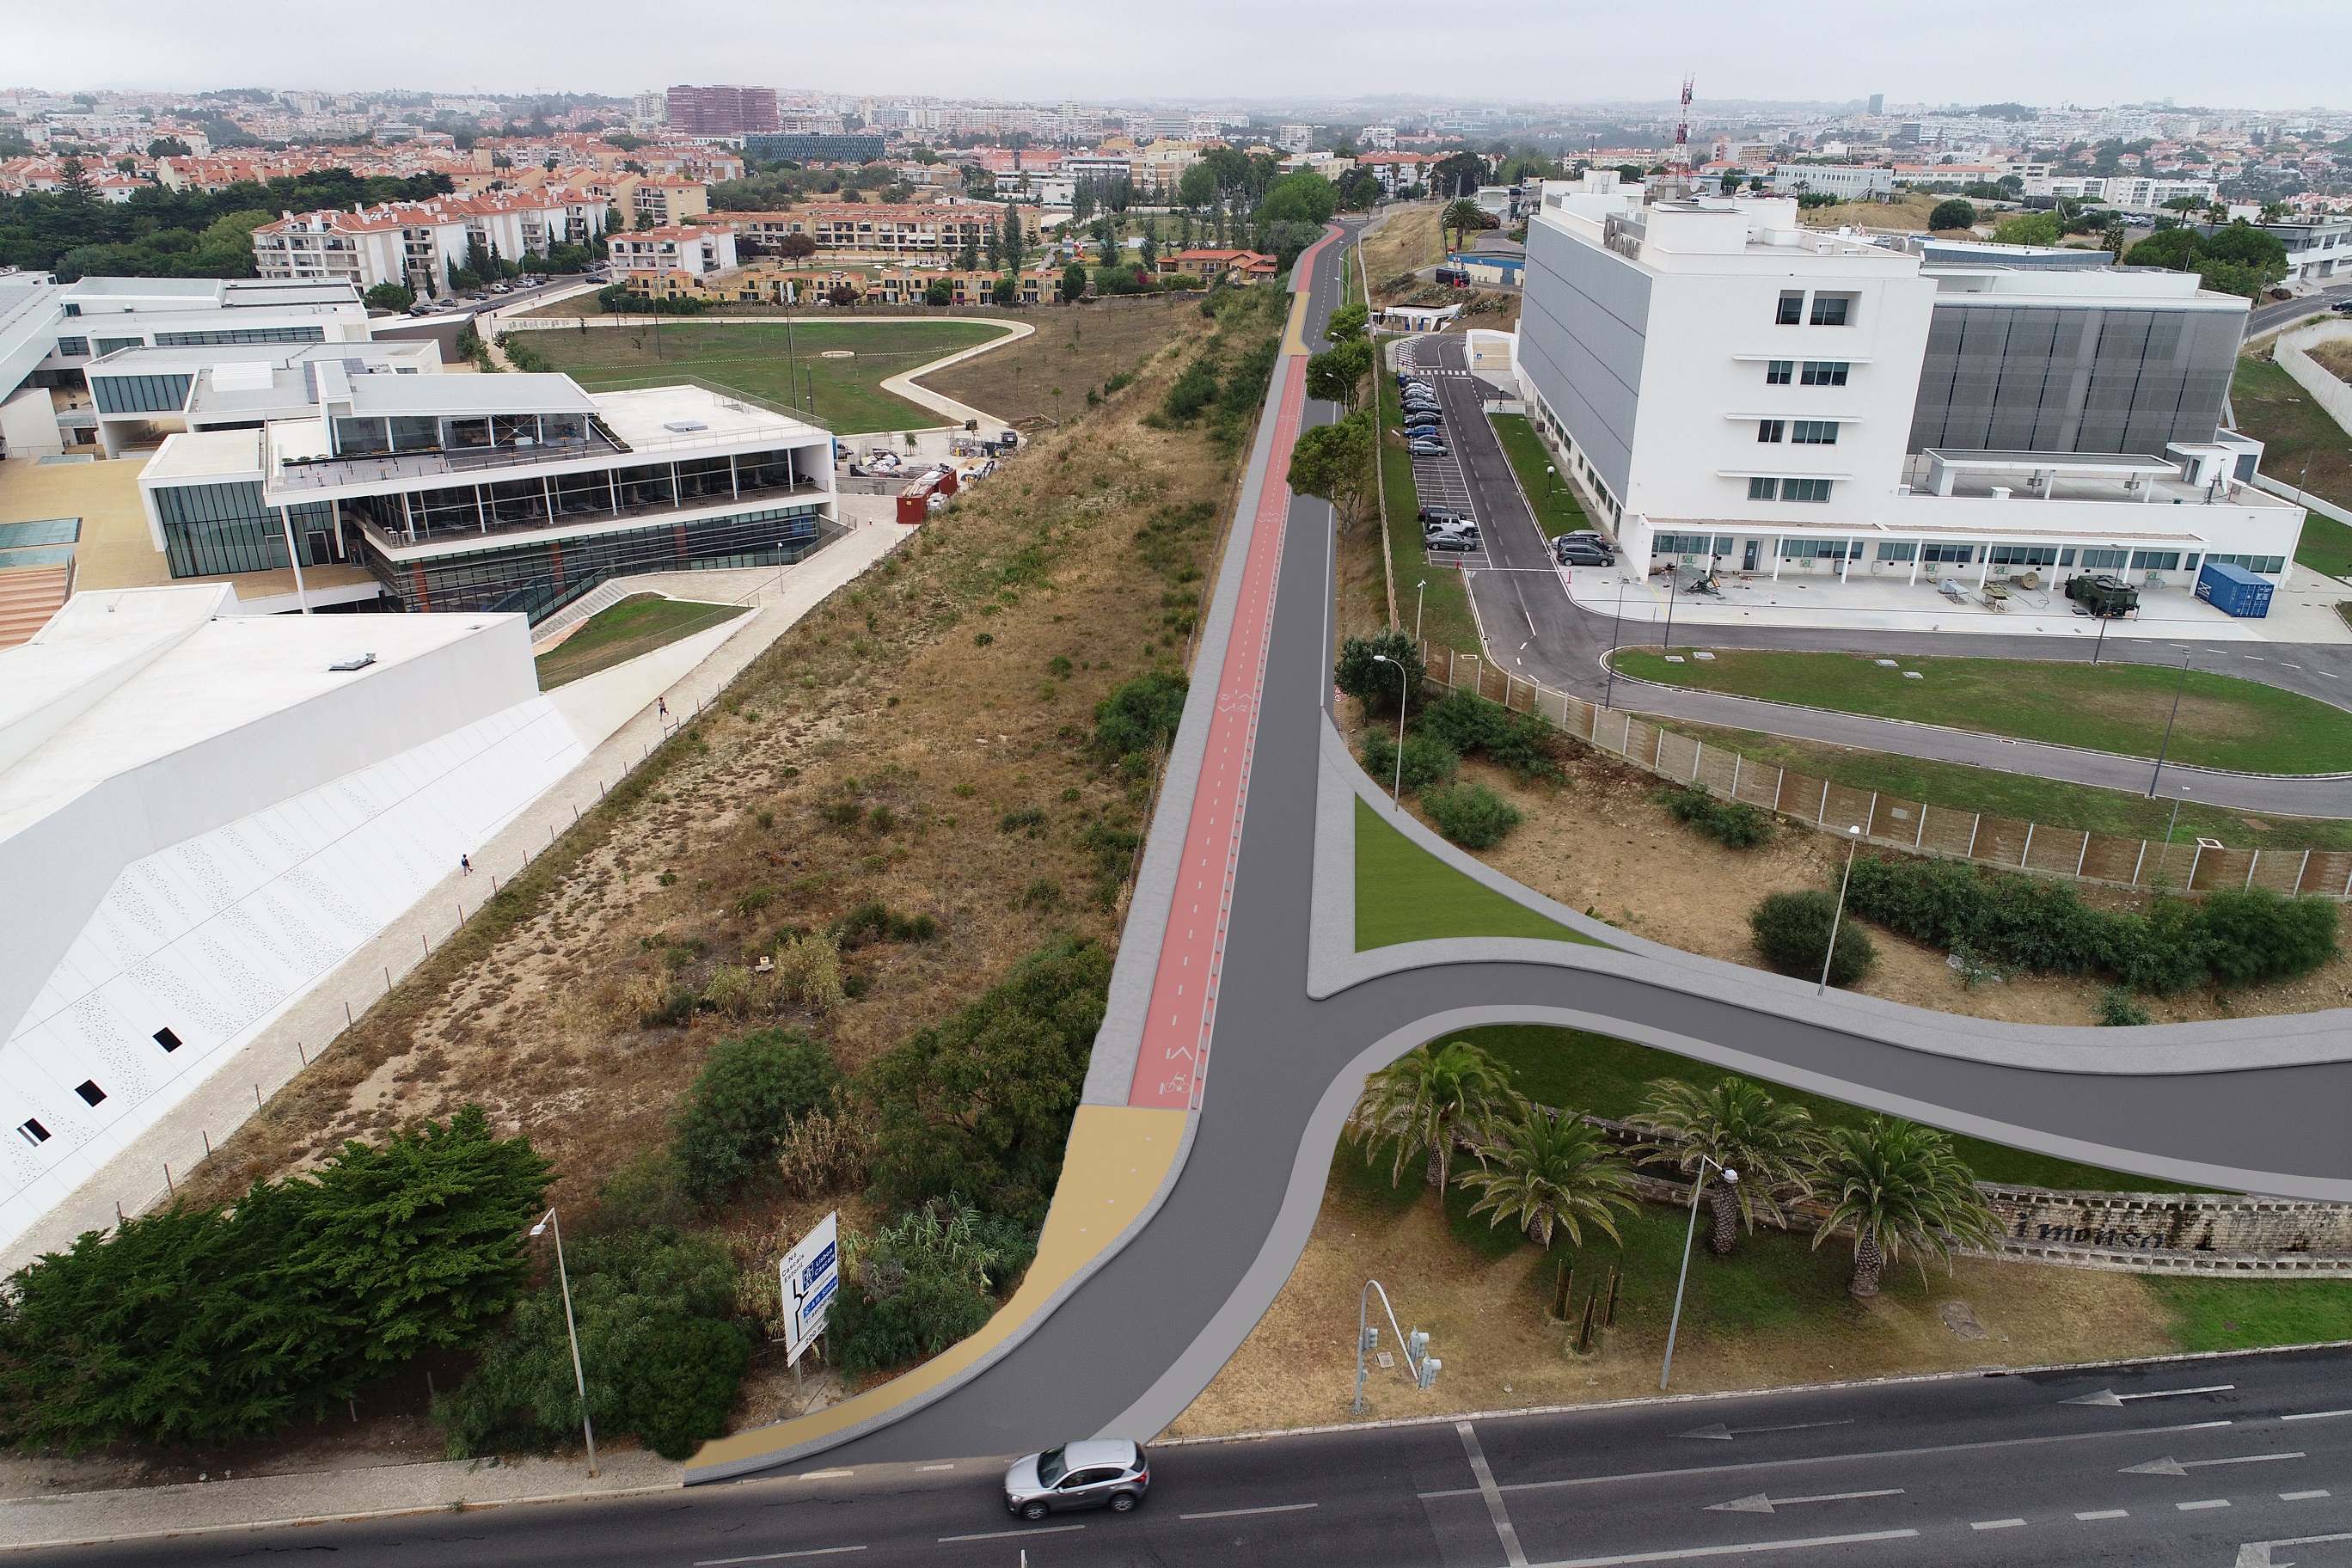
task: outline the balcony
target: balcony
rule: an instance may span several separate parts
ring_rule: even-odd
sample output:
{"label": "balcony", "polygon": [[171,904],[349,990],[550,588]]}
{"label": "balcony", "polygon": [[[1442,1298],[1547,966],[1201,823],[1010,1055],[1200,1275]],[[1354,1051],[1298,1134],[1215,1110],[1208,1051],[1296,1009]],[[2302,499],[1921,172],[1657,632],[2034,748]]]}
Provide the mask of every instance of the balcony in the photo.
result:
{"label": "balcony", "polygon": [[559,534],[604,523],[660,520],[684,512],[705,514],[719,510],[762,510],[827,499],[834,491],[820,480],[796,477],[783,465],[729,472],[722,458],[715,470],[668,475],[643,468],[515,480],[357,499],[344,503],[344,516],[357,521],[378,549],[389,556],[417,545],[463,539],[511,541],[515,536],[552,531]]}

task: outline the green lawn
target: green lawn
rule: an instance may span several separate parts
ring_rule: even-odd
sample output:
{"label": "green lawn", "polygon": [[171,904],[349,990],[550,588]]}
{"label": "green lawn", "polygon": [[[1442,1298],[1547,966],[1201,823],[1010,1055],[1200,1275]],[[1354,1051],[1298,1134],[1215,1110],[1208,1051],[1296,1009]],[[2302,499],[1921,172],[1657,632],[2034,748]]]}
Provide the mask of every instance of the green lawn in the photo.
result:
{"label": "green lawn", "polygon": [[1527,417],[1519,415],[1495,415],[1490,419],[1517,475],[1519,484],[1547,538],[1591,527],[1586,513],[1576,500],[1571,484],[1564,478],[1546,474],[1547,468],[1557,467]]}
{"label": "green lawn", "polygon": [[[2352,438],[2288,374],[2270,360],[2241,357],[2231,388],[2231,407],[2242,431],[2266,443],[2261,468],[2268,476],[2347,508],[2352,508]],[[2297,563],[2337,578],[2352,578],[2352,528],[2315,514],[2307,519],[2295,556]]]}
{"label": "green lawn", "polygon": [[540,688],[548,690],[633,658],[743,614],[748,606],[675,600],[650,593],[633,595],[594,615],[550,652],[536,658]]}
{"label": "green lawn", "polygon": [[1360,796],[1355,805],[1356,882],[1355,940],[1357,952],[1409,942],[1454,937],[1528,937],[1601,945],[1533,911],[1471,879],[1411,842]]}
{"label": "green lawn", "polygon": [[[1657,651],[1627,650],[1617,657],[1622,672],[1662,683],[2152,758],[2162,745],[2180,677],[2163,666],[1945,658],[1906,658],[1891,669],[1861,654],[1723,650],[1710,661],[1668,665]],[[2167,754],[2178,762],[2235,771],[2296,773],[2339,771],[2352,754],[2352,712],[2257,683],[2191,669]],[[1924,679],[1906,679],[1905,669],[1919,670]]]}
{"label": "green lawn", "polygon": [[[941,319],[909,321],[803,321],[665,322],[658,328],[586,325],[577,331],[545,331],[530,333],[529,345],[593,392],[623,384],[644,385],[664,374],[699,377],[782,405],[807,408],[839,433],[871,433],[935,426],[940,416],[878,390],[879,382],[950,353],[1002,337],[999,329],[970,321]],[[821,357],[845,350],[851,358]]]}
{"label": "green lawn", "polygon": [[2185,802],[2175,824],[2169,798],[2151,800],[2138,793],[2107,790],[1965,765],[1871,752],[1727,728],[1673,721],[1667,726],[1708,745],[1743,752],[1751,764],[1788,768],[1843,785],[1945,807],[2162,843],[2169,828],[2175,843],[2189,843],[2201,835],[2237,847],[2276,848],[2352,848],[2352,822],[2265,815]]}
{"label": "green lawn", "polygon": [[[1423,546],[1416,492],[1409,453],[1383,439],[1381,454],[1387,510],[1391,565],[1397,590],[1398,612],[1406,631],[1420,627],[1420,635],[1432,644],[1475,655],[1481,646],[1460,571],[1451,567],[1431,567]],[[1384,434],[1401,428],[1401,405],[1393,375],[1384,370],[1375,373],[1380,385],[1381,421]]]}
{"label": "green lawn", "polygon": [[2352,1285],[2339,1279],[2270,1280],[2156,1277],[2146,1281],[2153,1293],[2176,1313],[2175,1331],[2186,1351],[2216,1351],[2352,1340]]}

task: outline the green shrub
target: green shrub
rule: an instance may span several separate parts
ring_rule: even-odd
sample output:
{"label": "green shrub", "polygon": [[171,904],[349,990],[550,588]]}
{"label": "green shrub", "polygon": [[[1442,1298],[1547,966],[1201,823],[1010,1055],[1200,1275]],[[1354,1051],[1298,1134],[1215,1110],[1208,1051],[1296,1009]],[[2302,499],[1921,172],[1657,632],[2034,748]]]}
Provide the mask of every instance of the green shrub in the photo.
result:
{"label": "green shrub", "polygon": [[1523,821],[1520,812],[1482,784],[1457,784],[1423,796],[1423,804],[1443,835],[1470,850],[1490,847]]}
{"label": "green shrub", "polygon": [[1203,358],[1196,358],[1188,364],[1171,385],[1163,401],[1162,410],[1166,417],[1181,423],[1190,422],[1216,399],[1218,385],[1213,366]]}
{"label": "green shrub", "polygon": [[[1368,716],[1384,713],[1394,716],[1401,689],[1409,699],[1419,691],[1424,672],[1421,657],[1412,639],[1400,630],[1391,629],[1370,637],[1349,636],[1343,640],[1333,679],[1339,690],[1361,703]],[[1381,656],[1391,662],[1379,662]]]}
{"label": "green shrub", "polygon": [[690,1088],[675,1128],[672,1146],[687,1194],[706,1205],[718,1205],[772,1166],[779,1142],[792,1121],[828,1103],[841,1074],[829,1047],[797,1030],[761,1029],[715,1045]]}
{"label": "green shrub", "polygon": [[1515,714],[1501,705],[1470,692],[1456,691],[1426,708],[1420,716],[1419,728],[1461,754],[1478,753],[1524,777],[1557,777],[1560,772],[1549,754],[1554,742],[1554,728],[1535,714]]}
{"label": "green shrub", "polygon": [[[1837,907],[1832,895],[1819,889],[1769,894],[1748,916],[1755,946],[1771,966],[1781,973],[1806,979],[1819,979]],[[1852,920],[1839,921],[1828,977],[1832,984],[1847,986],[1866,973],[1875,961],[1874,943]]]}
{"label": "green shrub", "polygon": [[937,919],[927,913],[909,915],[890,909],[879,900],[869,900],[852,909],[834,928],[839,947],[845,952],[876,942],[919,942],[933,940],[939,932]]}
{"label": "green shrub", "polygon": [[1156,670],[1124,684],[1101,701],[1096,709],[1096,744],[1111,757],[1142,756],[1171,742],[1181,721],[1189,684],[1182,675]]}
{"label": "green shrub", "polygon": [[[687,1459],[699,1444],[721,1433],[752,1351],[751,1336],[734,1320],[737,1276],[726,1247],[716,1240],[656,1227],[623,1234],[573,1238],[566,1258],[582,1362],[589,1370],[589,1413],[600,1436],[634,1434],[666,1458]],[[552,1276],[521,1304],[462,1385],[433,1405],[452,1459],[508,1449],[568,1447],[581,1433],[581,1411],[560,1284]]]}
{"label": "green shrub", "polygon": [[[1420,794],[1438,785],[1453,784],[1458,773],[1460,758],[1454,750],[1432,735],[1417,732],[1409,735],[1403,747],[1401,788],[1407,793]],[[1395,785],[1399,777],[1398,747],[1383,728],[1367,732],[1362,756],[1365,768],[1378,783]]]}
{"label": "green shrub", "polygon": [[[1000,1293],[1034,1257],[1035,1242],[1017,1223],[1001,1216],[987,1216],[952,1199],[903,1215],[898,1222],[869,1236],[846,1238],[843,1284],[827,1318],[834,1360],[851,1377],[890,1370],[940,1352],[982,1328],[995,1310]],[[942,1206],[950,1212],[944,1222],[936,1211]]]}
{"label": "green shrub", "polygon": [[1032,806],[1013,809],[1003,813],[998,824],[1000,832],[1007,834],[1025,833],[1027,837],[1034,838],[1042,837],[1047,826],[1047,816],[1042,809]]}
{"label": "green shrub", "polygon": [[1024,959],[1004,980],[944,1022],[909,1037],[878,1057],[868,1070],[866,1086],[879,1120],[872,1173],[884,1198],[905,1206],[955,1194],[971,1194],[987,1212],[1041,1219],[1056,1182],[1095,1033],[1101,1025],[1111,964],[1110,953],[1090,940],[1065,936]]}
{"label": "green shrub", "polygon": [[1748,804],[1722,801],[1702,788],[1678,786],[1655,791],[1652,800],[1665,806],[1675,817],[1704,835],[1733,848],[1746,848],[1770,842],[1777,831],[1769,815]]}
{"label": "green shrub", "polygon": [[520,1296],[528,1268],[521,1234],[542,1205],[551,1169],[524,1139],[494,1139],[481,1107],[467,1106],[447,1121],[401,1131],[380,1146],[349,1142],[314,1172],[283,1183],[257,1182],[229,1209],[172,1208],[79,1237],[67,1252],[47,1254],[16,1272],[0,1293],[0,1440],[69,1452],[110,1440],[210,1443],[269,1436],[298,1416],[315,1418],[416,1353],[475,1344]]}
{"label": "green shrub", "polygon": [[2336,957],[2338,912],[2333,902],[2318,898],[2290,899],[2265,889],[2211,892],[2203,902],[2201,924],[2208,942],[2208,962],[2218,982],[2238,985],[2303,975]]}
{"label": "green shrub", "polygon": [[2102,994],[2098,1009],[2100,1025],[2109,1026],[2134,1026],[2149,1025],[2152,1020],[2147,1009],[2134,999],[2129,992],[2120,987],[2111,987]]}

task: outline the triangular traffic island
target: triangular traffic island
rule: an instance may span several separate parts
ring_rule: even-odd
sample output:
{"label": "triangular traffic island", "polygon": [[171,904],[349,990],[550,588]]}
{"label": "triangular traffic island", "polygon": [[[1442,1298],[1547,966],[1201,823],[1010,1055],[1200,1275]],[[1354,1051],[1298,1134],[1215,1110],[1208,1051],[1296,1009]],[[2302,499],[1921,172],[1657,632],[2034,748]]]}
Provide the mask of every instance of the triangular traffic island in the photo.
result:
{"label": "triangular traffic island", "polygon": [[1456,869],[1412,842],[1377,808],[1359,795],[1355,802],[1355,950],[1360,952],[1403,942],[1449,938],[1530,938],[1606,946],[1528,909]]}

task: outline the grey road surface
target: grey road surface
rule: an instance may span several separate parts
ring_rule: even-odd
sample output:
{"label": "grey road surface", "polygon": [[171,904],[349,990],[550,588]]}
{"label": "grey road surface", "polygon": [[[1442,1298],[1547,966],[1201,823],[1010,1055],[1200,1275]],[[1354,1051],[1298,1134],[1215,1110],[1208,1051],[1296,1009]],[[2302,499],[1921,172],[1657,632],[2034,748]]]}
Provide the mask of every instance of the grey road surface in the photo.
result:
{"label": "grey road surface", "polygon": [[[510,1568],[749,1568],[752,1563],[964,1564],[1183,1568],[1231,1563],[1343,1563],[1366,1568],[1491,1568],[1748,1559],[1836,1568],[1922,1564],[2352,1565],[2352,1362],[2333,1351],[1793,1391],[1158,1447],[1150,1495],[1129,1516],[1077,1512],[1031,1524],[1008,1517],[1000,1498],[1001,1459],[827,1468],[820,1479],[775,1478],[646,1498],[544,1505],[27,1552],[23,1561],[189,1568],[300,1552],[352,1568],[453,1562]],[[1400,1385],[1385,1391],[1384,1409],[1411,1411],[1421,1397]],[[1339,1386],[1311,1414],[1337,1417],[1349,1392]],[[2263,1556],[2260,1542],[2308,1542]]]}

